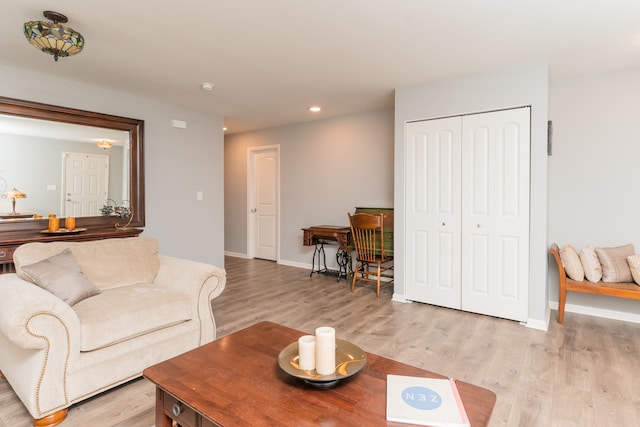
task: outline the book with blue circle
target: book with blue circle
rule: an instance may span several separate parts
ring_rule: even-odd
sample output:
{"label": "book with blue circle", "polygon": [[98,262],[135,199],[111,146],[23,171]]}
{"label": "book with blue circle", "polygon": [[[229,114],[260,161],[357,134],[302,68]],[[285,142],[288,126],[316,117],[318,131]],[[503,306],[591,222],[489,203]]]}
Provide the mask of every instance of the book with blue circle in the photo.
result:
{"label": "book with blue circle", "polygon": [[407,423],[437,427],[469,427],[470,424],[456,385],[455,380],[394,375],[388,374],[387,379],[387,420],[396,422]]}

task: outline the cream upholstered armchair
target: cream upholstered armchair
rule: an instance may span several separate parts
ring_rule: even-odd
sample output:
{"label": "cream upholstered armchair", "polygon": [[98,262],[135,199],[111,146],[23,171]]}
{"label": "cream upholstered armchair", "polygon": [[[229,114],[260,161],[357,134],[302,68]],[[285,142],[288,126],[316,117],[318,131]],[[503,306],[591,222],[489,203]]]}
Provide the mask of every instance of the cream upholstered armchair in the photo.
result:
{"label": "cream upholstered armchair", "polygon": [[13,256],[17,272],[0,276],[0,369],[33,418],[36,426],[53,426],[65,419],[68,406],[142,375],[142,369],[214,340],[217,331],[210,302],[224,290],[226,279],[225,272],[215,266],[188,260],[158,255],[159,245],[155,239],[135,237],[84,242],[29,243],[18,248]]}

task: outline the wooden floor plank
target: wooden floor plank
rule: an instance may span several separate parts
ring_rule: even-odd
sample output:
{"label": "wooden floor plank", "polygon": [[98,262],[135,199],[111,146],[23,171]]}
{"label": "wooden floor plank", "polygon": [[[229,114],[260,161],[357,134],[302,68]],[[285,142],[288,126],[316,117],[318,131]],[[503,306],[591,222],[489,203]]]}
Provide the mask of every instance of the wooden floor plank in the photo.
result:
{"label": "wooden floor plank", "polygon": [[[219,338],[264,319],[312,333],[320,325],[335,326],[338,338],[349,340],[366,350],[432,371],[462,379],[493,390],[499,396],[490,425],[495,426],[603,426],[640,425],[640,342],[640,325],[568,313],[562,326],[552,320],[548,332],[530,329],[515,322],[418,303],[403,304],[391,301],[393,286],[381,288],[381,298],[377,299],[373,285],[359,283],[354,293],[350,293],[350,282],[332,276],[314,275],[310,279],[308,270],[279,265],[274,262],[227,257],[225,266],[228,276],[227,288],[213,304]],[[144,379],[139,379],[72,407],[64,427],[105,426],[149,427],[153,425],[154,387]],[[0,380],[0,427],[27,427],[31,425],[30,417],[5,380]]]}

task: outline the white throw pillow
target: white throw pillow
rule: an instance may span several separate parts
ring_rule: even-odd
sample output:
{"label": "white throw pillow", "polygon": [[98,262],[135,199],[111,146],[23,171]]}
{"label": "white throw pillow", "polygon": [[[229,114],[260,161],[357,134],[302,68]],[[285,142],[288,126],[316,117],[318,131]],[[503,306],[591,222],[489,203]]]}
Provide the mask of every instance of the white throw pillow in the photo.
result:
{"label": "white throw pillow", "polygon": [[639,254],[635,254],[627,257],[627,261],[633,278],[636,284],[640,285],[640,256]]}
{"label": "white throw pillow", "polygon": [[567,245],[560,249],[560,257],[564,267],[566,273],[568,277],[575,281],[580,282],[584,280],[584,270],[578,254],[575,248],[571,245]]}
{"label": "white throw pillow", "polygon": [[587,280],[594,283],[599,282],[602,278],[602,268],[594,247],[590,245],[588,245],[581,250],[579,255],[583,266],[585,276]]}

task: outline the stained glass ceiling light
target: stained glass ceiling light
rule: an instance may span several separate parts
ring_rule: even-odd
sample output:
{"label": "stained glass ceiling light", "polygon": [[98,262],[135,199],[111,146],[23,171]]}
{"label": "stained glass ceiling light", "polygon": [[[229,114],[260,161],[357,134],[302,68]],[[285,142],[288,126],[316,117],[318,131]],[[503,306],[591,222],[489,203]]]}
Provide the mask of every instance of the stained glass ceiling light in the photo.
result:
{"label": "stained glass ceiling light", "polygon": [[81,52],[84,46],[84,39],[82,35],[71,28],[61,25],[69,20],[65,15],[51,11],[44,11],[43,15],[52,22],[38,21],[29,21],[24,24],[24,33],[29,43],[43,52],[53,55],[56,62],[59,57],[65,57],[75,55]]}
{"label": "stained glass ceiling light", "polygon": [[107,140],[101,140],[96,143],[97,147],[101,148],[105,150],[111,148],[112,146],[112,142]]}

